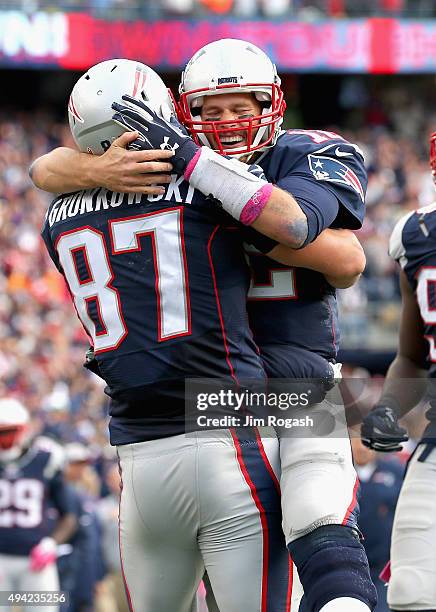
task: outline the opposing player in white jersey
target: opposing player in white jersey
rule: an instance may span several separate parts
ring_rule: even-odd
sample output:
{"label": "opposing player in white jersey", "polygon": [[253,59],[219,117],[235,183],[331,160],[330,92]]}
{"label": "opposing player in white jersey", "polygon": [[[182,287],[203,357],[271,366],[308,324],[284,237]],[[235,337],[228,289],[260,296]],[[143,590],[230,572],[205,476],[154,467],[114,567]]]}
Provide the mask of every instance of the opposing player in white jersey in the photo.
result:
{"label": "opposing player in white jersey", "polygon": [[[288,219],[289,211],[296,210],[293,198],[262,179],[257,183],[247,166],[212,155],[206,183],[200,185],[187,175],[190,153],[199,148],[172,119],[164,121],[146,84],[150,82],[150,68],[140,67],[132,72],[131,86],[135,94],[117,105],[117,121],[125,126],[145,117],[150,121],[145,131],[140,125],[142,142],[172,146],[176,154],[172,165],[182,164],[164,196],[129,198],[97,189],[56,199],[48,212],[44,237],[54,260],[67,277],[83,320],[95,344],[98,365],[113,398],[111,432],[113,442],[119,446],[124,485],[121,507],[121,537],[125,572],[135,610],[186,610],[205,563],[220,605],[225,611],[289,610],[290,599],[288,557],[284,555],[277,529],[280,516],[276,472],[278,456],[277,440],[242,440],[226,431],[216,437],[186,439],[179,434],[183,427],[178,410],[183,409],[183,381],[188,375],[262,376],[262,366],[249,332],[245,308],[247,280],[237,223],[218,244],[219,252],[211,244],[218,230],[229,227],[230,217],[222,217],[214,199],[203,197],[210,193],[222,202],[226,211],[249,225],[275,211],[285,232],[297,246],[301,240],[301,226]],[[144,318],[141,303],[148,298],[146,313],[155,313],[153,298],[162,286],[154,278],[153,268],[145,269],[146,263],[155,261],[162,283],[166,278],[161,259],[172,252],[172,241],[176,241],[177,252],[186,247],[189,282],[176,287],[172,295],[191,291],[192,328],[166,338],[153,317]],[[115,289],[121,292],[117,310],[127,312],[125,334],[107,346],[110,317],[95,305],[94,271],[105,262],[97,252],[99,239],[90,245],[70,240],[85,229],[79,215],[86,215],[86,231],[111,236],[108,255],[113,271],[100,290],[109,298]],[[148,221],[168,210],[172,215],[175,207],[184,214],[184,241],[181,248],[175,232],[167,228],[166,249],[159,249],[159,259],[142,243],[131,249],[132,242],[156,230]],[[88,120],[87,98],[73,96],[70,111],[76,131],[89,141],[94,131],[96,152],[107,139],[108,121],[95,124]],[[358,252],[352,268],[347,262],[340,274],[354,278],[361,269],[361,252],[351,240],[351,259]],[[183,308],[187,301],[161,300],[157,316]],[[114,60],[106,77],[114,74],[119,83],[121,60]],[[321,258],[326,273],[343,262]],[[269,251],[282,248],[262,238],[260,248]],[[297,204],[297,218],[306,230],[305,216]],[[83,81],[93,87],[94,68]],[[122,240],[120,232],[139,222]],[[163,573],[168,572],[168,583],[160,584]],[[72,171],[74,151],[69,156]],[[109,81],[96,89],[102,92]],[[144,530],[144,522],[153,528]]]}
{"label": "opposing player in white jersey", "polygon": [[[25,407],[15,399],[5,398],[0,400],[0,591],[59,591],[59,584],[56,566],[57,546],[67,541],[74,531],[76,524],[69,496],[62,477],[63,456],[54,448],[43,450],[29,438],[29,414]],[[60,602],[57,594],[47,595],[47,605],[37,607],[44,611],[58,609]],[[33,610],[32,601],[29,605],[19,602],[23,610]],[[54,520],[53,512],[57,513],[58,518]]]}
{"label": "opposing player in white jersey", "polygon": [[[362,427],[362,441],[369,447],[380,452],[391,452],[401,450],[401,443],[407,440],[407,432],[397,421],[426,395],[430,406],[426,416],[429,422],[409,462],[396,510],[392,535],[388,604],[394,612],[427,612],[436,610],[436,360],[436,203],[408,213],[400,219],[392,232],[389,249],[391,257],[400,264],[400,280],[402,303],[398,352],[388,371],[380,400],[364,420]],[[436,132],[431,136],[430,163],[436,184]]]}

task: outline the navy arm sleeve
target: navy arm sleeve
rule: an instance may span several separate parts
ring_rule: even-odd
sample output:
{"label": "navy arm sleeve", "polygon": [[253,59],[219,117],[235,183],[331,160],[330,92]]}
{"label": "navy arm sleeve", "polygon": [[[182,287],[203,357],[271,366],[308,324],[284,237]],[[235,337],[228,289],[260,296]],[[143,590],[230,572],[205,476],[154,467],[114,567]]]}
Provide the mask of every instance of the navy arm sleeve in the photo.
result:
{"label": "navy arm sleeve", "polygon": [[296,175],[289,175],[278,182],[277,186],[282,189],[292,194],[307,217],[308,234],[302,247],[314,241],[323,230],[331,226],[338,214],[339,210],[339,201],[335,194],[322,185],[317,183],[308,177]]}
{"label": "navy arm sleeve", "polygon": [[290,193],[296,200],[307,217],[308,235],[303,246],[311,242],[327,227],[333,227],[349,229],[357,229],[361,227],[365,210],[364,202],[367,183],[367,175],[364,165],[364,160],[359,148],[336,135],[328,132],[297,130],[291,130],[281,135],[273,148],[260,162],[268,179],[278,187]]}

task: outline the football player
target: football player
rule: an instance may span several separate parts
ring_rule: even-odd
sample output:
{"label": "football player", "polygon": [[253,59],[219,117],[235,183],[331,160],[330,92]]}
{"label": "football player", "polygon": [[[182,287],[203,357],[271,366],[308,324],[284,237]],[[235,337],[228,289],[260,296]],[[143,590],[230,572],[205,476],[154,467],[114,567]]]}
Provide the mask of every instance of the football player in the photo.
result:
{"label": "football player", "polygon": [[[419,612],[436,610],[436,400],[434,381],[436,376],[435,314],[436,302],[436,203],[408,213],[399,220],[392,233],[389,248],[390,254],[400,265],[400,282],[402,302],[398,352],[388,370],[381,398],[378,403],[365,418],[362,425],[362,440],[368,447],[381,452],[399,451],[407,438],[407,431],[399,425],[399,418],[415,406],[427,392],[430,406],[426,416],[429,422],[409,462],[395,515],[391,546],[390,578],[388,588],[388,604],[393,611],[410,611]],[[436,131],[430,139],[430,166],[436,183]]]}
{"label": "football player", "polygon": [[[302,247],[327,227],[360,228],[364,213],[364,199],[367,180],[363,157],[358,147],[334,133],[316,130],[281,130],[283,111],[283,96],[275,66],[260,49],[244,41],[227,39],[212,43],[199,50],[188,63],[181,79],[179,115],[197,143],[212,147],[216,152],[259,164],[268,179],[295,198],[312,228],[306,235]],[[357,482],[347,431],[332,436],[298,437],[280,434],[281,477],[283,525],[287,543],[305,592],[301,607],[311,612],[352,612],[373,610],[376,596],[356,522],[358,510],[356,499]],[[336,358],[339,337],[335,290],[321,273],[278,265],[269,258],[249,250],[253,276],[249,296],[250,323],[269,378],[308,377],[323,378]],[[336,257],[334,248],[328,256]]]}
{"label": "football player", "polygon": [[[123,131],[137,126],[135,146],[156,149],[170,145],[175,153],[171,164],[176,170],[164,194],[129,195],[96,188],[57,197],[48,210],[43,235],[52,258],[67,279],[79,316],[92,341],[100,373],[108,384],[108,393],[112,399],[111,441],[118,446],[124,483],[121,505],[121,550],[129,597],[135,610],[188,610],[205,564],[220,607],[227,611],[285,610],[289,608],[289,561],[280,533],[280,503],[275,475],[278,464],[278,446],[275,437],[240,439],[240,434],[224,430],[212,438],[195,435],[183,437],[184,379],[190,376],[264,379],[263,366],[249,330],[246,313],[247,269],[241,241],[245,237],[260,249],[286,259],[289,253],[276,242],[242,229],[248,224],[288,244],[301,245],[306,234],[315,235],[306,216],[291,195],[259,177],[259,170],[220,156],[205,148],[207,157],[199,161],[198,148],[172,116],[171,101],[159,77],[147,67],[123,59],[98,64],[78,81],[69,104],[71,128],[80,149],[100,154]],[[318,257],[318,265],[326,273],[353,280],[363,268],[360,246],[345,233],[331,231],[324,239],[343,240],[354,264]],[[55,151],[32,166],[36,183],[49,164],[48,177],[62,184],[64,167],[57,175]],[[69,187],[73,185],[84,154],[72,151],[68,156]],[[143,151],[130,152],[139,168],[144,169]],[[115,108],[117,124],[111,122],[113,111],[110,106],[112,99],[120,98]],[[211,181],[199,184],[199,168]],[[235,224],[227,213],[243,223]],[[315,257],[309,247],[308,258]],[[121,99],[123,91],[131,94]]]}
{"label": "football player", "polygon": [[[226,40],[208,45],[197,53],[188,64],[182,78],[180,116],[202,148],[197,150],[189,180],[205,179],[202,159],[208,156],[207,144],[222,154],[236,156],[247,161],[260,152],[255,161],[264,169],[269,180],[292,194],[306,214],[316,232],[330,225],[359,227],[363,216],[366,179],[362,157],[357,148],[331,133],[315,131],[292,131],[280,134],[283,100],[275,68],[263,53],[248,43]],[[353,468],[348,438],[342,437],[328,440],[282,439],[281,446],[284,527],[290,549],[306,590],[306,604],[310,609],[367,610],[375,604],[375,592],[369,577],[367,559],[358,538],[356,493],[357,479]],[[261,257],[254,257],[251,264],[258,276],[252,284],[250,318],[269,377],[324,376],[329,364],[324,359],[336,358],[336,305],[334,291],[321,275],[299,270],[298,301],[294,270],[287,268],[278,269],[276,264]],[[321,504],[311,496],[313,488],[323,492]],[[315,458],[319,466],[315,473],[312,467]],[[315,572],[319,579],[313,582],[312,576]],[[328,564],[333,555],[336,563]],[[307,234],[307,242],[314,238]]]}
{"label": "football player", "polygon": [[[59,591],[59,584],[56,566],[57,546],[67,541],[76,528],[76,524],[70,499],[63,479],[62,468],[63,456],[53,448],[49,451],[41,449],[29,436],[29,413],[21,403],[12,398],[2,398],[0,402],[0,590],[5,591]],[[53,508],[57,510],[59,517],[54,527],[50,515]],[[42,610],[58,610],[58,605],[40,606]],[[25,611],[33,609],[32,605],[22,607]]]}

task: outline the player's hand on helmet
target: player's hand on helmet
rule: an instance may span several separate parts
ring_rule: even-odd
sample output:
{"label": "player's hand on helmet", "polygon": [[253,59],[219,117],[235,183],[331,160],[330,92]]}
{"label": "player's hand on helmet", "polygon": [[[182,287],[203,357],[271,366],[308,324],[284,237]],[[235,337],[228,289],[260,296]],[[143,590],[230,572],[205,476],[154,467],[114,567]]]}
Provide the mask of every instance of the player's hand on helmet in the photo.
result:
{"label": "player's hand on helmet", "polygon": [[57,543],[52,537],[44,537],[37,545],[33,547],[30,553],[30,570],[33,572],[40,572],[48,566],[54,563],[57,557]]}
{"label": "player's hand on helmet", "polygon": [[91,158],[95,166],[94,177],[98,184],[112,191],[127,193],[141,193],[153,195],[162,195],[165,191],[165,185],[171,181],[171,172],[173,168],[171,162],[172,152],[165,150],[129,150],[132,144],[138,137],[138,133],[129,131],[124,133],[115,140],[103,155]]}
{"label": "player's hand on helmet", "polygon": [[173,115],[167,120],[160,116],[144,102],[127,95],[122,96],[123,103],[114,102],[111,107],[116,111],[112,118],[115,122],[131,131],[136,131],[139,135],[135,143],[131,144],[129,148],[161,150],[171,150],[174,155],[171,162],[177,174],[183,174],[187,166],[200,147],[194,142],[182,124]]}
{"label": "player's hand on helmet", "polygon": [[379,452],[394,452],[402,450],[402,443],[408,440],[407,430],[399,425],[398,418],[394,410],[387,406],[377,404],[363,420],[361,428],[361,435],[362,443],[369,448]]}

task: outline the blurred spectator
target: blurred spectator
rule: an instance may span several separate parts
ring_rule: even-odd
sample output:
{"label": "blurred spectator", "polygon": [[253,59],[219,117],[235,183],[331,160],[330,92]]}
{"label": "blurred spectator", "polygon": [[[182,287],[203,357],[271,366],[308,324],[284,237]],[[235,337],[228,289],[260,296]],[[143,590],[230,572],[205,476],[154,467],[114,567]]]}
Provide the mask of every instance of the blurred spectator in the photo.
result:
{"label": "blurred spectator", "polygon": [[400,16],[404,9],[404,0],[381,0],[381,4],[380,8],[388,15],[394,15]]}
{"label": "blurred spectator", "polygon": [[212,13],[223,15],[229,13],[233,6],[233,0],[199,0],[199,4]]}
{"label": "blurred spectator", "polygon": [[98,586],[96,605],[96,612],[128,612],[128,605],[125,593],[120,561],[120,557],[118,533],[118,517],[121,480],[117,464],[111,464],[108,468],[104,478],[110,493],[97,504],[97,513],[100,521],[102,532],[102,543],[103,559],[107,573],[104,579]]}
{"label": "blurred spectator", "polygon": [[403,478],[404,468],[395,456],[386,458],[365,447],[361,442],[360,437],[352,438],[352,447],[355,466],[360,482],[360,494],[359,499],[360,511],[359,526],[364,538],[363,542],[369,561],[372,580],[376,586],[378,594],[378,602],[375,612],[389,612],[386,597],[386,588],[379,578],[379,574],[389,559],[391,534],[395,509]]}
{"label": "blurred spectator", "polygon": [[65,447],[66,459],[65,477],[71,488],[75,503],[78,522],[78,528],[70,543],[71,549],[64,551],[67,553],[59,559],[58,565],[61,583],[61,587],[70,593],[69,605],[62,607],[62,612],[94,612],[94,597],[97,584],[103,577],[104,571],[101,547],[101,530],[96,511],[96,501],[100,491],[99,479],[90,464],[91,454],[87,447],[78,443],[71,443]]}
{"label": "blurred spectator", "polygon": [[39,236],[40,229],[50,196],[32,188],[26,171],[31,160],[54,146],[71,143],[66,127],[55,122],[51,116],[37,111],[33,114],[18,114],[14,120],[0,118],[0,394],[11,393],[23,400],[32,412],[47,410],[41,413],[48,424],[61,427],[59,422],[69,418],[70,411],[74,413],[81,433],[88,437],[87,443],[101,442],[102,433],[107,438],[105,423],[105,397],[102,391],[102,381],[82,368],[84,354],[88,345],[86,336],[77,322],[67,289],[60,275],[49,260]]}
{"label": "blurred spectator", "polygon": [[194,0],[162,0],[162,8],[170,15],[186,15],[194,10]]}

